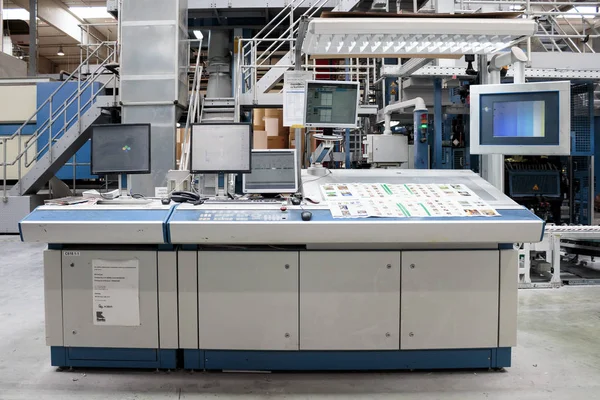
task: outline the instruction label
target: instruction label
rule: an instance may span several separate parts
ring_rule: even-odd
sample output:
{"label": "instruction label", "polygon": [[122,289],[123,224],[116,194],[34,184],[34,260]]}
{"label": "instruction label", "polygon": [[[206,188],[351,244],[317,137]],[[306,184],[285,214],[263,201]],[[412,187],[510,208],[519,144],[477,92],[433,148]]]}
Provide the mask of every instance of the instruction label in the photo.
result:
{"label": "instruction label", "polygon": [[283,106],[283,125],[287,127],[304,125],[306,94],[305,89],[306,81],[311,80],[313,76],[311,72],[299,71],[288,71],[284,73]]}
{"label": "instruction label", "polygon": [[94,325],[118,326],[140,326],[139,287],[139,260],[133,259],[124,261],[92,260],[93,278],[93,319]]}

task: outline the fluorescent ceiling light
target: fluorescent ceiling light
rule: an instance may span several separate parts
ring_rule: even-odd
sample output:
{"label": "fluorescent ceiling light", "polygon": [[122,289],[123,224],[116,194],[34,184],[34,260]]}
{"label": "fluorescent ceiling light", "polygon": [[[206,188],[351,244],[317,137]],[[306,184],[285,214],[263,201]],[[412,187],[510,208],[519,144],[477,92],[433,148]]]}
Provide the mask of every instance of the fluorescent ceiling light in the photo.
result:
{"label": "fluorescent ceiling light", "polygon": [[[578,6],[569,10],[568,13],[574,15],[564,15],[568,18],[582,18],[580,17],[589,18],[596,18],[597,16],[598,11],[596,7],[592,6]],[[584,14],[586,13],[593,13],[591,14]]]}
{"label": "fluorescent ceiling light", "polygon": [[516,40],[532,36],[537,28],[537,23],[532,20],[521,19],[427,18],[341,18],[322,19],[317,18],[309,23],[302,49],[306,54],[345,58],[349,56],[375,57],[408,55],[459,54],[489,54],[512,46]]}
{"label": "fluorescent ceiling light", "polygon": [[103,6],[97,7],[69,7],[69,9],[73,14],[82,19],[114,19],[111,14],[107,13],[107,7]]}
{"label": "fluorescent ceiling light", "polygon": [[28,11],[22,8],[11,8],[9,9],[4,9],[2,12],[2,18],[5,20],[23,20],[28,21],[30,17],[30,15]]}
{"label": "fluorescent ceiling light", "polygon": [[199,30],[194,30],[193,32],[196,38],[200,40],[202,40],[204,36],[203,35],[201,31]]}

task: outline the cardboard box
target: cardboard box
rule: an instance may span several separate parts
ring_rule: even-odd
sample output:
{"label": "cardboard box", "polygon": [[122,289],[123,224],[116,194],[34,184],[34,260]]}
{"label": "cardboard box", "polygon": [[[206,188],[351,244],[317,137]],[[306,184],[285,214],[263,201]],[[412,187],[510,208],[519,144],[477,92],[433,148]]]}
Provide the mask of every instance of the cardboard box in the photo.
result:
{"label": "cardboard box", "polygon": [[267,137],[268,145],[268,149],[287,149],[288,147],[288,143],[289,139],[288,137],[280,136],[269,136]]}
{"label": "cardboard box", "polygon": [[256,108],[254,109],[253,110],[253,124],[254,130],[263,131],[265,130],[265,124],[264,119],[265,113],[265,109],[262,109]]}
{"label": "cardboard box", "polygon": [[278,118],[266,117],[264,119],[265,129],[263,129],[267,132],[268,136],[279,136],[280,134],[280,121]]}
{"label": "cardboard box", "polygon": [[182,145],[185,135],[185,130],[184,128],[180,128],[176,130],[176,163],[177,167],[179,167],[180,159],[181,161],[182,151]]}
{"label": "cardboard box", "polygon": [[265,131],[254,131],[253,134],[253,149],[267,149],[268,147],[267,132]]}
{"label": "cardboard box", "polygon": [[283,110],[281,109],[264,109],[264,117],[271,118],[281,118],[282,120],[283,114]]}
{"label": "cardboard box", "polygon": [[276,118],[279,120],[278,129],[278,135],[283,136],[287,136],[287,129],[284,128],[283,123],[283,109],[264,109],[265,113],[264,118]]}

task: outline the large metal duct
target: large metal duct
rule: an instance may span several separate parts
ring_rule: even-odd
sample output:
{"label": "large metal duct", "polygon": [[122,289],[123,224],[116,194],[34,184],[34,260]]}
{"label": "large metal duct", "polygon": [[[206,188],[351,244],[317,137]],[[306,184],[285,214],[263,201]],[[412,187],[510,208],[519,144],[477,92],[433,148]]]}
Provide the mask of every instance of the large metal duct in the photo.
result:
{"label": "large metal duct", "polygon": [[187,42],[187,0],[128,0],[123,2],[120,18],[121,28],[121,85],[120,89],[123,123],[150,123],[152,127],[152,140],[151,151],[152,175],[133,175],[131,179],[131,191],[148,196],[153,196],[157,187],[167,187],[166,178],[167,172],[175,168],[176,125],[181,112],[181,106],[186,106],[188,99],[188,80],[187,73],[189,64]]}

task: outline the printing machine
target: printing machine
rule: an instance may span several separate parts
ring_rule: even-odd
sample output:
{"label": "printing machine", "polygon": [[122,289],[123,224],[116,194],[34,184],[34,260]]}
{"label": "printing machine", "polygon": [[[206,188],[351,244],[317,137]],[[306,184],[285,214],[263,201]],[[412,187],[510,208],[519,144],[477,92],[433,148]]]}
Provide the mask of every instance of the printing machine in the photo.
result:
{"label": "printing machine", "polygon": [[[51,349],[51,365],[62,367],[85,367],[182,368],[196,370],[373,370],[475,368],[503,368],[511,365],[511,348],[516,346],[518,259],[512,243],[541,241],[544,222],[469,170],[333,170],[321,177],[302,172],[303,203],[299,205],[277,201],[208,201],[201,205],[146,202],[135,204],[100,204],[39,207],[19,224],[23,241],[49,243],[44,255],[46,339]],[[333,219],[319,185],[335,183],[434,183],[463,184],[502,214],[495,217],[363,218]],[[307,211],[313,215],[307,222],[300,215]],[[114,274],[98,277],[115,266]]]}

